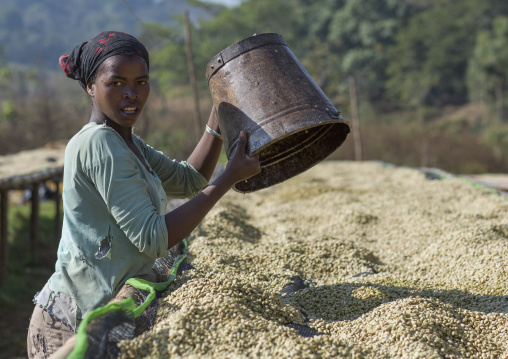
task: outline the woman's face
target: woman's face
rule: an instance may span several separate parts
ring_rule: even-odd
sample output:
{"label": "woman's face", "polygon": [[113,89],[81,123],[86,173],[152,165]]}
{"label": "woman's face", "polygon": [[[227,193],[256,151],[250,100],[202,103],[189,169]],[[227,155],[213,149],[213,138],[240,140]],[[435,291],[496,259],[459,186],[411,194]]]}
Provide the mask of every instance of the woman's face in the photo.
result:
{"label": "woman's face", "polygon": [[145,61],[142,57],[135,55],[115,55],[105,60],[98,69],[98,73],[94,82],[90,82],[87,87],[88,94],[93,97],[98,108],[103,113],[99,116],[104,116],[103,120],[110,119],[116,124],[122,127],[133,127],[144,107],[148,98],[150,90],[149,78],[147,65]]}

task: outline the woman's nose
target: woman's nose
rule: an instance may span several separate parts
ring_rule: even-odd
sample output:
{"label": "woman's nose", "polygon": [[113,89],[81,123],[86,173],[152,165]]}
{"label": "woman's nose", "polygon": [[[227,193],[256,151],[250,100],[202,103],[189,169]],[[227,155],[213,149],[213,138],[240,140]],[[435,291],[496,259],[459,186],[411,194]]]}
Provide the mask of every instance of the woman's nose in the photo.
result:
{"label": "woman's nose", "polygon": [[129,99],[136,98],[138,94],[137,93],[136,89],[132,87],[128,87],[124,89],[126,90],[125,91],[123,95],[123,96],[125,99]]}

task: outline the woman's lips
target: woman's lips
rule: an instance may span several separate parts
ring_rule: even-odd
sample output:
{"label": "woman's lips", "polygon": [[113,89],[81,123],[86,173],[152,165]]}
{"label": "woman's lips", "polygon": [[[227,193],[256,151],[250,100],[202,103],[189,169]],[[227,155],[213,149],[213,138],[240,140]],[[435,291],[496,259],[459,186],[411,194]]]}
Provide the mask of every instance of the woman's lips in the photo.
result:
{"label": "woman's lips", "polygon": [[122,112],[124,112],[126,114],[136,114],[137,112],[137,107],[133,107],[129,106],[130,107],[126,107],[122,108]]}

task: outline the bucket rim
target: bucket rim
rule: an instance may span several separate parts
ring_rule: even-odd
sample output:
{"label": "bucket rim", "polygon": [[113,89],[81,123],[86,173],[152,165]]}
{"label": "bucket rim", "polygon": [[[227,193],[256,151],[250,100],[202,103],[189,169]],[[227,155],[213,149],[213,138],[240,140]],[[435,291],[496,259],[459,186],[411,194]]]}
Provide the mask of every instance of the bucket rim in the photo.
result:
{"label": "bucket rim", "polygon": [[[248,193],[257,191],[274,185],[279,184],[308,170],[316,165],[327,157],[333,152],[340,147],[347,138],[351,131],[350,124],[346,121],[331,121],[320,126],[309,126],[308,129],[318,127],[322,127],[309,138],[307,143],[298,144],[289,150],[279,156],[269,159],[261,168],[262,172],[246,180],[235,183],[233,188],[236,192],[243,193]],[[298,166],[291,168],[289,176],[283,176],[279,178],[268,175],[266,171],[270,172],[279,163],[285,161],[290,161],[296,158],[295,154],[306,151],[323,138],[326,137],[330,138],[330,134],[335,134],[338,130],[342,135],[339,141],[332,146],[328,147],[326,151],[321,153],[320,158],[314,158],[312,162],[307,163],[303,166]],[[269,181],[259,181],[264,177],[269,178]],[[276,139],[279,141],[285,137]],[[265,149],[267,146],[263,146]]]}
{"label": "bucket rim", "polygon": [[[307,126],[300,127],[298,131],[290,132],[278,137],[271,140],[265,143],[251,152],[247,153],[248,156],[252,157],[258,154],[267,148],[287,137],[293,136],[298,132],[306,131],[316,127],[325,127],[331,125],[344,125],[348,128],[347,133],[348,135],[351,131],[351,124],[342,117],[340,112],[338,118],[333,118],[328,120],[324,120]],[[239,142],[239,138],[236,138],[230,145],[228,151],[226,151],[226,155],[229,160],[233,155]]]}
{"label": "bucket rim", "polygon": [[214,56],[207,64],[205,68],[205,76],[208,83],[211,77],[223,66],[228,62],[237,57],[256,48],[267,45],[274,44],[282,45],[288,47],[288,45],[282,35],[275,33],[265,33],[261,34],[255,34],[249,37],[239,41],[229,46]]}

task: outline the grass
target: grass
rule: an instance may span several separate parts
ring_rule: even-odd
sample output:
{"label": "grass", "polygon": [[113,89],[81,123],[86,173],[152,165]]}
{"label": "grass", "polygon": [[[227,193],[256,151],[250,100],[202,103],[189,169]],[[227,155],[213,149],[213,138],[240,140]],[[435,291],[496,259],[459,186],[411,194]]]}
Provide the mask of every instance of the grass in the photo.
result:
{"label": "grass", "polygon": [[51,201],[42,201],[40,205],[39,228],[39,244],[37,250],[37,260],[31,259],[30,248],[30,218],[31,208],[30,203],[22,205],[10,205],[8,215],[8,261],[7,280],[2,286],[0,292],[0,302],[2,313],[0,321],[0,358],[26,358],[26,339],[29,322],[34,306],[32,300],[36,292],[40,290],[53,272],[58,243],[58,239],[55,233],[55,203]]}

